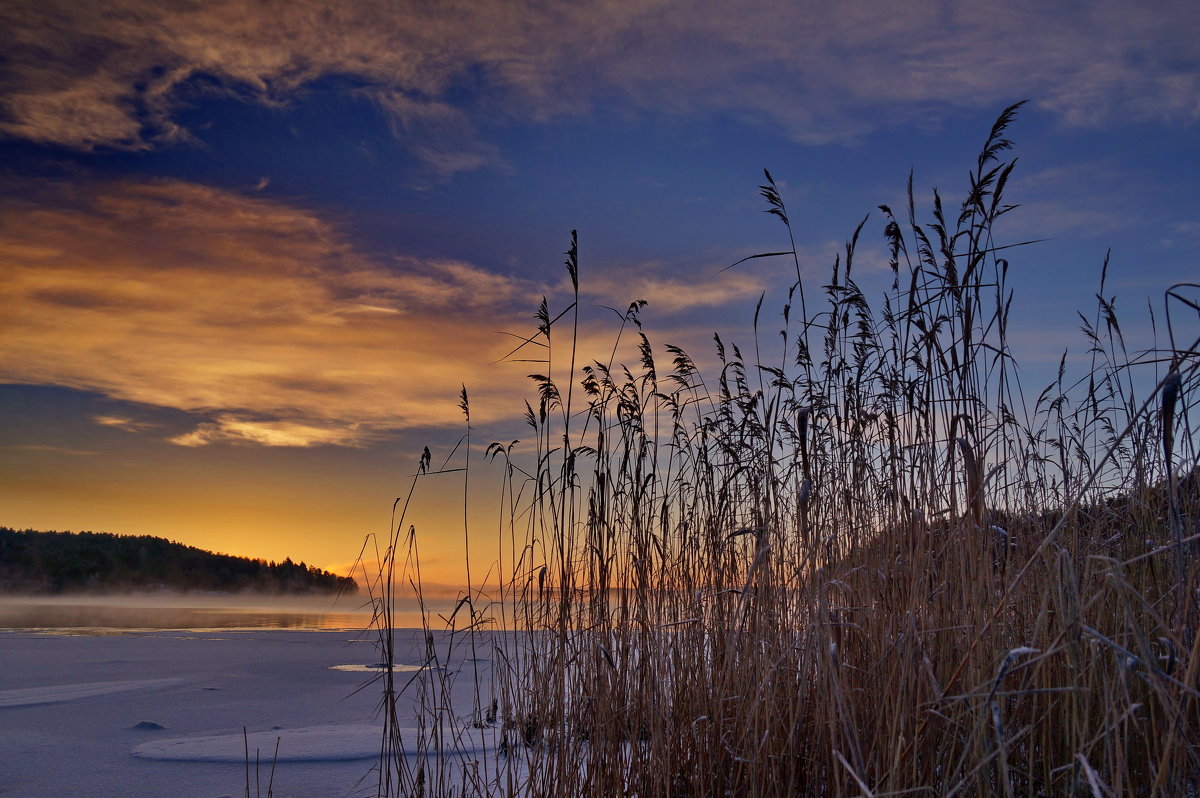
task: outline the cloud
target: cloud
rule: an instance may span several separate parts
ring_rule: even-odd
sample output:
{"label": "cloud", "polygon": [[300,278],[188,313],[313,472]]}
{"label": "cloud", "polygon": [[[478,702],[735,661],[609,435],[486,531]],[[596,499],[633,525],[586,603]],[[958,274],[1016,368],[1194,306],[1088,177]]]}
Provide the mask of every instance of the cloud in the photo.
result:
{"label": "cloud", "polygon": [[[171,439],[179,445],[234,443],[268,446],[358,445],[396,429],[462,423],[456,399],[461,382],[472,386],[473,418],[482,421],[510,412],[521,387],[513,375],[489,365],[506,344],[494,331],[512,326],[533,302],[533,285],[459,261],[373,258],[358,252],[317,212],[183,181],[128,181],[90,183],[51,191],[32,200],[0,200],[0,326],[0,381],[61,386],[97,392],[114,399],[186,411],[202,420],[194,430]],[[150,428],[127,414],[109,414],[94,420],[112,428],[144,431]]]}
{"label": "cloud", "polygon": [[47,445],[12,445],[0,447],[1,450],[24,452],[39,453],[62,454],[76,456],[94,456],[99,453],[93,451]]}
{"label": "cloud", "polygon": [[0,46],[6,54],[1,132],[13,137],[84,150],[102,147],[145,149],[188,138],[174,112],[197,93],[196,85],[270,105],[288,103],[322,78],[335,78],[375,99],[401,139],[439,175],[500,163],[500,152],[480,137],[480,126],[587,113],[601,104],[674,114],[727,114],[776,127],[797,141],[823,143],[861,136],[871,129],[962,109],[990,108],[1028,96],[1069,125],[1102,125],[1126,119],[1193,122],[1200,116],[1200,9],[1188,0],[1168,0],[1150,5],[1122,0],[1066,5],[1020,0],[1002,5],[933,0],[906,3],[767,0],[751,3],[669,0],[580,3],[538,0],[517,5],[496,0],[444,0],[434,3],[376,0],[340,4],[313,0],[253,5],[225,0],[183,6],[148,0],[113,0],[90,4],[64,0],[15,0],[8,4]]}
{"label": "cloud", "polygon": [[421,160],[435,176],[444,177],[489,166],[506,166],[498,148],[479,140],[475,128],[466,112],[445,102],[421,100],[393,89],[377,89],[368,92],[387,115],[393,135],[398,139],[409,141],[411,153]]}
{"label": "cloud", "polygon": [[[544,366],[497,364],[518,342],[499,331],[529,331],[531,310],[545,293],[557,309],[568,304],[566,283],[543,285],[457,260],[369,255],[359,250],[321,213],[272,199],[178,180],[89,180],[62,186],[11,181],[0,204],[0,382],[63,386],[138,405],[182,411],[195,419],[190,429],[145,418],[135,410],[97,414],[91,421],[108,428],[161,436],[175,445],[191,447],[217,444],[273,447],[362,446],[398,430],[462,424],[457,394],[464,383],[471,393],[473,423],[484,424],[515,416],[527,391],[525,375]],[[596,305],[624,308],[633,300],[646,298],[655,340],[707,341],[712,310],[731,303],[752,302],[762,291],[781,287],[776,268],[745,266],[690,282],[682,265],[652,263],[602,268],[585,286],[579,336],[580,362],[614,356],[616,321]],[[617,360],[637,362],[633,332],[627,329]],[[514,357],[538,358],[531,344]]]}
{"label": "cloud", "polygon": [[[790,253],[780,253],[770,258],[756,258],[752,252],[728,252],[700,264],[660,261],[606,265],[602,271],[590,274],[581,287],[583,298],[611,308],[624,309],[631,301],[647,300],[646,315],[653,320],[666,315],[677,327],[681,316],[690,315],[692,321],[700,321],[704,339],[711,335],[711,310],[732,305],[752,306],[762,294],[778,291],[782,297],[794,281],[796,265]],[[836,259],[841,273],[845,273],[845,241],[831,239],[797,248],[798,265],[809,291],[827,281]],[[885,245],[864,235],[856,246],[853,262],[853,275],[860,279],[864,273],[890,276],[890,260]],[[560,290],[567,290],[565,276]]]}
{"label": "cloud", "polygon": [[131,432],[144,432],[156,428],[158,425],[152,422],[142,421],[128,416],[108,415],[96,415],[91,418],[93,422],[100,425]]}
{"label": "cloud", "polygon": [[[744,272],[728,271],[698,280],[688,280],[663,273],[671,271],[678,275],[679,271],[655,262],[628,267],[608,269],[592,277],[582,288],[586,296],[611,307],[623,310],[631,301],[647,300],[649,313],[655,316],[712,308],[755,298],[778,280],[769,281],[758,275]],[[717,272],[716,266],[709,272]]]}
{"label": "cloud", "polygon": [[[1113,158],[1095,158],[1047,168],[1021,175],[1019,166],[1010,184],[1010,191],[1020,198],[1021,210],[1006,221],[1007,229],[1015,236],[1053,239],[1068,234],[1111,240],[1115,232],[1129,230],[1167,230],[1168,224],[1156,207],[1163,188],[1157,180],[1148,180],[1144,173]],[[1087,196],[1088,202],[1080,203],[1079,196]]]}
{"label": "cloud", "polygon": [[193,447],[218,442],[247,443],[270,447],[307,447],[319,445],[353,445],[358,442],[357,425],[323,427],[287,420],[256,421],[243,419],[229,414],[219,414],[214,422],[201,424],[193,431],[170,438],[169,442],[182,446]]}

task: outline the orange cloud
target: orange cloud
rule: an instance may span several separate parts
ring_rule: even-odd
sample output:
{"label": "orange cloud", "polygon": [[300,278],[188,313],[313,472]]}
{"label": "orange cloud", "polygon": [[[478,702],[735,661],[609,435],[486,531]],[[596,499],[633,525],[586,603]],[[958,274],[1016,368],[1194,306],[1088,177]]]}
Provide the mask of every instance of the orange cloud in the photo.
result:
{"label": "orange cloud", "polygon": [[287,420],[256,421],[243,419],[229,414],[219,414],[213,423],[202,423],[193,431],[170,438],[169,442],[182,446],[200,446],[215,442],[250,443],[264,446],[305,447],[317,445],[352,445],[357,441],[358,425],[324,427]]}
{"label": "orange cloud", "polygon": [[[727,271],[715,274],[719,267],[711,268],[703,278],[690,280],[664,275],[657,264],[644,264],[635,269],[624,269],[597,275],[582,287],[588,295],[602,302],[612,302],[614,298],[624,297],[627,301],[645,299],[652,314],[663,313],[672,314],[699,308],[710,308],[755,299],[772,284],[781,281],[764,279],[761,275],[745,272]],[[776,271],[787,275],[786,267]]]}
{"label": "orange cloud", "polygon": [[0,449],[11,451],[48,453],[72,455],[93,456],[99,454],[94,451],[69,448],[50,445],[43,445],[33,444],[31,445],[17,445],[0,447]]}
{"label": "orange cloud", "polygon": [[[562,294],[564,285],[545,287],[456,260],[367,256],[316,212],[260,197],[174,180],[122,180],[35,192],[36,200],[0,200],[0,336],[0,382],[64,386],[98,393],[118,400],[184,411],[199,417],[195,428],[167,438],[173,444],[192,447],[218,443],[269,446],[362,445],[397,429],[461,424],[457,399],[462,383],[470,390],[473,421],[484,423],[519,414],[529,372],[546,370],[538,364],[496,365],[516,343],[497,331],[531,329],[529,314],[542,293]],[[635,299],[649,299],[648,318],[754,299],[770,282],[752,272],[728,271],[715,278],[689,282],[668,266],[647,264],[599,271],[584,284],[586,302],[622,308]],[[613,357],[615,319],[588,306],[579,328],[579,362]],[[161,428],[125,412],[96,416],[96,424],[145,434]],[[676,324],[674,333],[659,328],[658,341],[708,340],[709,328],[695,336]],[[637,362],[631,329],[617,358]],[[537,348],[529,345],[515,357],[540,358]]]}
{"label": "orange cloud", "polygon": [[96,415],[91,418],[93,422],[100,425],[125,430],[131,432],[142,432],[153,429],[157,425],[153,423],[141,421],[128,416],[120,415]]}
{"label": "orange cloud", "polygon": [[[456,400],[461,382],[472,386],[473,417],[484,421],[509,411],[520,385],[511,372],[490,366],[506,344],[494,332],[515,323],[510,307],[532,305],[528,284],[454,260],[374,259],[361,254],[318,214],[283,204],[180,181],[124,182],[87,185],[34,203],[7,200],[0,211],[0,334],[0,382],[58,385],[100,393],[116,399],[183,410],[206,419],[194,431],[174,438],[173,443],[194,446],[219,441],[272,446],[355,445],[395,428],[461,423]],[[144,430],[135,419],[114,415],[96,419],[98,424]]]}

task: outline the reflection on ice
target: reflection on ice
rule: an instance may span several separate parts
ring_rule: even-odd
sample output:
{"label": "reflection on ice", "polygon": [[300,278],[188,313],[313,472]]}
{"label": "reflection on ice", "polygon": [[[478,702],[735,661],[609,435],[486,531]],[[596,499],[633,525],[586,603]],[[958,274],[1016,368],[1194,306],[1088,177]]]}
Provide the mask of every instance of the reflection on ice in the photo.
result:
{"label": "reflection on ice", "polygon": [[[158,630],[226,631],[241,630],[364,630],[371,626],[373,613],[357,599],[337,601],[328,596],[285,596],[152,593],[148,594],[113,595],[0,596],[0,629],[51,631],[90,634]],[[422,620],[419,609],[402,607],[394,619],[397,626],[421,628]],[[439,602],[433,601],[430,612],[441,610]]]}
{"label": "reflection on ice", "polygon": [[145,630],[182,629],[199,631],[272,629],[283,630],[339,630],[364,629],[369,623],[369,614],[349,612],[297,612],[244,609],[165,607],[140,607],[57,604],[20,606],[0,606],[0,628],[23,629],[94,631],[98,633],[107,630],[139,631]]}

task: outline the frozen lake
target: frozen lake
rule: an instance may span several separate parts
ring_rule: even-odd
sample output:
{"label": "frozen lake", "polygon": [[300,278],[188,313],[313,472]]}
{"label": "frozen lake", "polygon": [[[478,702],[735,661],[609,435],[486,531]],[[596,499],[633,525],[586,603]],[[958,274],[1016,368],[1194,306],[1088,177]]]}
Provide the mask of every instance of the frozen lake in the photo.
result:
{"label": "frozen lake", "polygon": [[[371,613],[361,597],[300,596],[283,598],[248,596],[163,594],[127,595],[0,596],[0,629],[61,631],[84,633],[99,633],[180,629],[197,630],[364,630],[371,624]],[[422,624],[419,609],[415,600],[397,599],[396,618],[397,627],[418,627]],[[425,602],[432,613],[447,612],[455,605],[450,598]]]}
{"label": "frozen lake", "polygon": [[[377,715],[381,684],[371,684],[379,658],[373,633],[362,631],[369,617],[355,612],[223,607],[153,607],[28,601],[20,607],[5,599],[0,607],[0,664],[0,795],[27,798],[65,798],[69,796],[119,796],[131,798],[214,798],[246,795],[245,730],[252,764],[258,753],[262,796],[266,796],[275,746],[279,745],[273,785],[274,796],[374,796],[382,727]],[[421,666],[422,631],[397,631],[397,663],[412,672]],[[250,795],[260,794],[252,766]]]}

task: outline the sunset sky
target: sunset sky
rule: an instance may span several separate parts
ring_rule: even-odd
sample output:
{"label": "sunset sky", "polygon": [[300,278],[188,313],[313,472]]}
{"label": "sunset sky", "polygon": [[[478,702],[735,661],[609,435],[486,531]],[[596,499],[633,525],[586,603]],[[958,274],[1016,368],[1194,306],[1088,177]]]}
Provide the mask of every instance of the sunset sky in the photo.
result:
{"label": "sunset sky", "polygon": [[[787,248],[786,233],[757,196],[764,166],[774,175],[790,208],[805,277],[820,286],[844,241],[867,213],[858,267],[865,283],[887,270],[879,203],[901,206],[910,168],[920,203],[937,187],[957,206],[978,148],[1002,108],[1028,98],[1010,134],[1020,159],[1007,194],[1021,205],[998,228],[1008,242],[1048,239],[1012,252],[1013,344],[1034,385],[1065,349],[1084,354],[1075,311],[1092,308],[1106,249],[1112,249],[1109,285],[1132,342],[1147,342],[1146,309],[1174,282],[1200,279],[1200,6],[1193,0],[1044,3],[601,0],[597,2],[221,2],[0,0],[0,526],[156,534],[218,551],[345,569],[369,533],[386,533],[393,499],[403,493],[424,445],[444,459],[461,435],[460,385],[471,393],[474,443],[518,439],[530,365],[497,362],[513,345],[503,332],[527,333],[542,295],[560,310],[569,301],[562,262],[572,229],[579,229],[585,342],[598,348],[611,339],[615,308],[645,298],[644,326],[654,342],[682,344],[703,361],[715,331],[739,341],[760,296],[777,317],[792,266],[764,259],[721,270],[746,255]],[[462,581],[461,482],[450,476],[429,480],[419,509],[427,577],[448,584]],[[485,497],[472,509],[477,560],[488,565],[496,522]]]}

